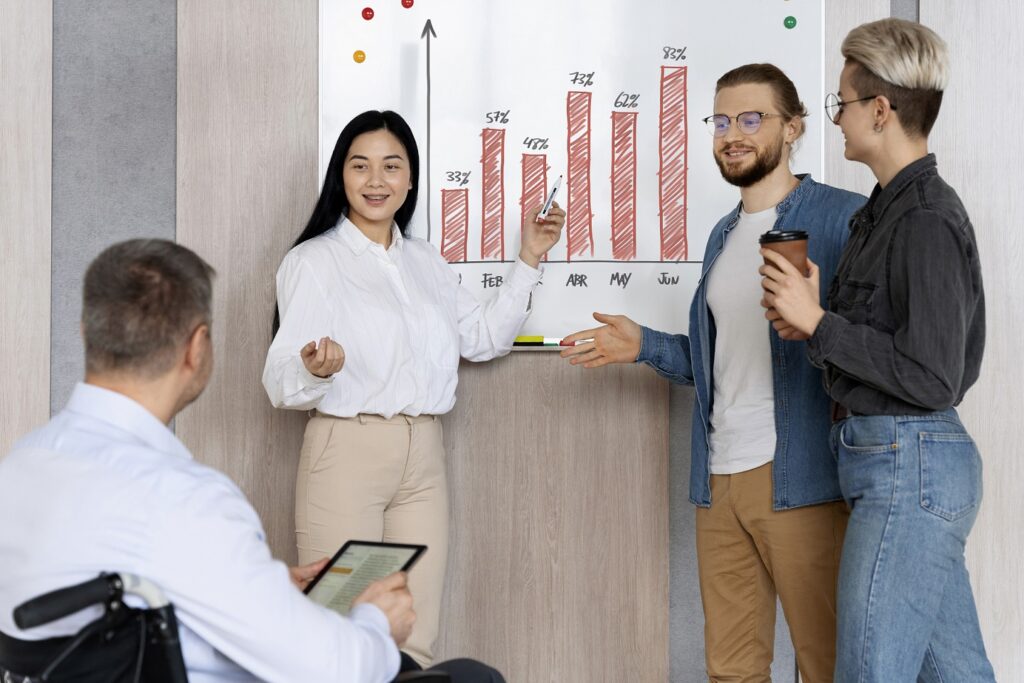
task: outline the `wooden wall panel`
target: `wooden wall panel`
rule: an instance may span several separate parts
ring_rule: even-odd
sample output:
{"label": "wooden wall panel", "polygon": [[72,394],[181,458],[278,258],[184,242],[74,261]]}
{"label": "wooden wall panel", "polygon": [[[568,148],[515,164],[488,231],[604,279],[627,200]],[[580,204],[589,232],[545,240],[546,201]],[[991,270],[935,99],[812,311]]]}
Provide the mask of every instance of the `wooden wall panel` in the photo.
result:
{"label": "wooden wall panel", "polygon": [[52,4],[33,0],[6,0],[0,4],[0,246],[0,384],[0,458],[6,454],[16,439],[49,419],[50,348],[51,154],[52,120]]}
{"label": "wooden wall panel", "polygon": [[485,365],[462,364],[457,406],[443,421],[451,482],[452,538],[440,650],[442,656],[472,655],[499,666],[511,683],[583,681],[668,681],[668,384],[644,366],[618,366],[592,372],[573,367],[553,353],[516,353]]}
{"label": "wooden wall panel", "polygon": [[285,560],[294,561],[294,479],[305,414],[272,409],[261,385],[262,368],[270,339],[275,273],[281,259],[307,219],[317,193],[317,0],[264,0],[244,3],[178,0],[177,239],[207,259],[219,271],[215,286],[214,332],[217,365],[212,383],[201,398],[177,419],[177,432],[198,459],[222,470],[238,482],[260,513],[274,553]]}
{"label": "wooden wall panel", "polygon": [[953,74],[930,142],[938,160],[941,175],[960,193],[975,226],[986,285],[987,327],[986,351],[980,380],[968,394],[959,412],[980,447],[984,466],[984,502],[966,549],[985,642],[999,682],[1018,683],[1024,681],[1024,584],[1021,580],[1020,558],[1024,556],[1021,503],[1024,498],[1024,460],[1020,453],[1024,438],[1024,426],[1019,407],[1024,385],[1024,276],[1024,208],[1019,187],[1024,183],[1024,143],[1019,132],[1020,111],[1024,106],[1024,51],[1019,32],[1024,23],[1024,6],[1014,0],[990,0],[984,3],[967,3],[950,0],[920,0],[920,19],[948,42]]}

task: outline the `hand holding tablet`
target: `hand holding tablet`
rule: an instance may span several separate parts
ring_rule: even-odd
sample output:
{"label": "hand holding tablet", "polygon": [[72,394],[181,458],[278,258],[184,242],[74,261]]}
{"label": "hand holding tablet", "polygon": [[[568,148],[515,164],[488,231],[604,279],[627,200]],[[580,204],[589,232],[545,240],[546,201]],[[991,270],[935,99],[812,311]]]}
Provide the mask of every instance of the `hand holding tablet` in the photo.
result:
{"label": "hand holding tablet", "polygon": [[343,615],[348,615],[354,601],[373,582],[400,571],[408,571],[427,548],[423,545],[396,544],[364,541],[348,541],[344,545],[309,584],[304,591],[312,600]]}

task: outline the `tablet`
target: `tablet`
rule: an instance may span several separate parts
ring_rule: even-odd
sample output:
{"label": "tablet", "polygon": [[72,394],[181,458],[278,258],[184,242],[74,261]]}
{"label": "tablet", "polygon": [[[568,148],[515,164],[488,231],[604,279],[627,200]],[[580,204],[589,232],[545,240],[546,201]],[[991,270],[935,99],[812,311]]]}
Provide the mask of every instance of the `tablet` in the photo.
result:
{"label": "tablet", "polygon": [[343,546],[304,590],[312,600],[343,615],[348,615],[354,599],[372,582],[395,572],[410,570],[428,546],[361,541],[348,541]]}

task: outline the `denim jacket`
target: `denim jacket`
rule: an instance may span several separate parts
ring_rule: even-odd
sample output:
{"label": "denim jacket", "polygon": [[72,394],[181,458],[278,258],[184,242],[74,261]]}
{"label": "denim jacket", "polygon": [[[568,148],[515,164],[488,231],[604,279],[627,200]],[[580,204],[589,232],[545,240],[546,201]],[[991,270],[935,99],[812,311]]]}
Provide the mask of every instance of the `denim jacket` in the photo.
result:
{"label": "denim jacket", "polygon": [[[770,338],[775,411],[776,445],[773,470],[773,509],[783,510],[841,499],[835,463],[829,449],[830,401],[823,387],[821,371],[808,362],[805,341],[782,341],[766,320],[765,329]],[[741,204],[720,220],[711,233],[706,246],[700,279],[690,308],[689,335],[673,335],[643,327],[641,351],[636,361],[650,365],[659,374],[676,383],[695,385],[696,397],[692,424],[690,502],[707,508],[711,504],[708,432],[714,397],[712,372],[716,329],[707,301],[707,275],[739,220]],[[820,301],[824,302],[846,240],[851,214],[865,203],[866,197],[815,182],[809,175],[803,175],[800,184],[777,205],[774,229],[806,230],[809,234],[808,257],[820,267]]]}

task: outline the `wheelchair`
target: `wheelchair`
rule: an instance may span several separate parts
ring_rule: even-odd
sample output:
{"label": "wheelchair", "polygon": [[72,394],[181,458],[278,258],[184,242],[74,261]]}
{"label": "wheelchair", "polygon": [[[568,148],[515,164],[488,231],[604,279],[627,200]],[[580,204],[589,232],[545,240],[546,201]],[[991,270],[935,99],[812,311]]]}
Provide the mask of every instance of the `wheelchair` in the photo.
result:
{"label": "wheelchair", "polygon": [[[103,605],[104,613],[74,635],[35,641],[17,639],[0,632],[0,683],[188,683],[173,605],[156,585],[141,577],[124,573],[103,573],[99,577],[74,586],[54,591],[25,602],[14,610],[14,621],[19,629],[26,630],[49,623],[95,605]],[[450,677],[443,672],[409,671],[400,673],[393,683],[450,683]],[[130,608],[123,599],[126,594],[141,598],[146,608]]]}
{"label": "wheelchair", "polygon": [[[24,631],[59,619],[95,605],[103,605],[103,614],[74,635],[35,641],[20,640],[0,633],[0,680],[4,683],[188,683],[178,635],[178,626],[173,607],[158,587],[147,580],[131,574],[104,573],[95,579],[34,598],[16,608],[13,615],[15,624]],[[125,594],[138,596],[146,603],[145,609],[127,607],[123,599]]]}

